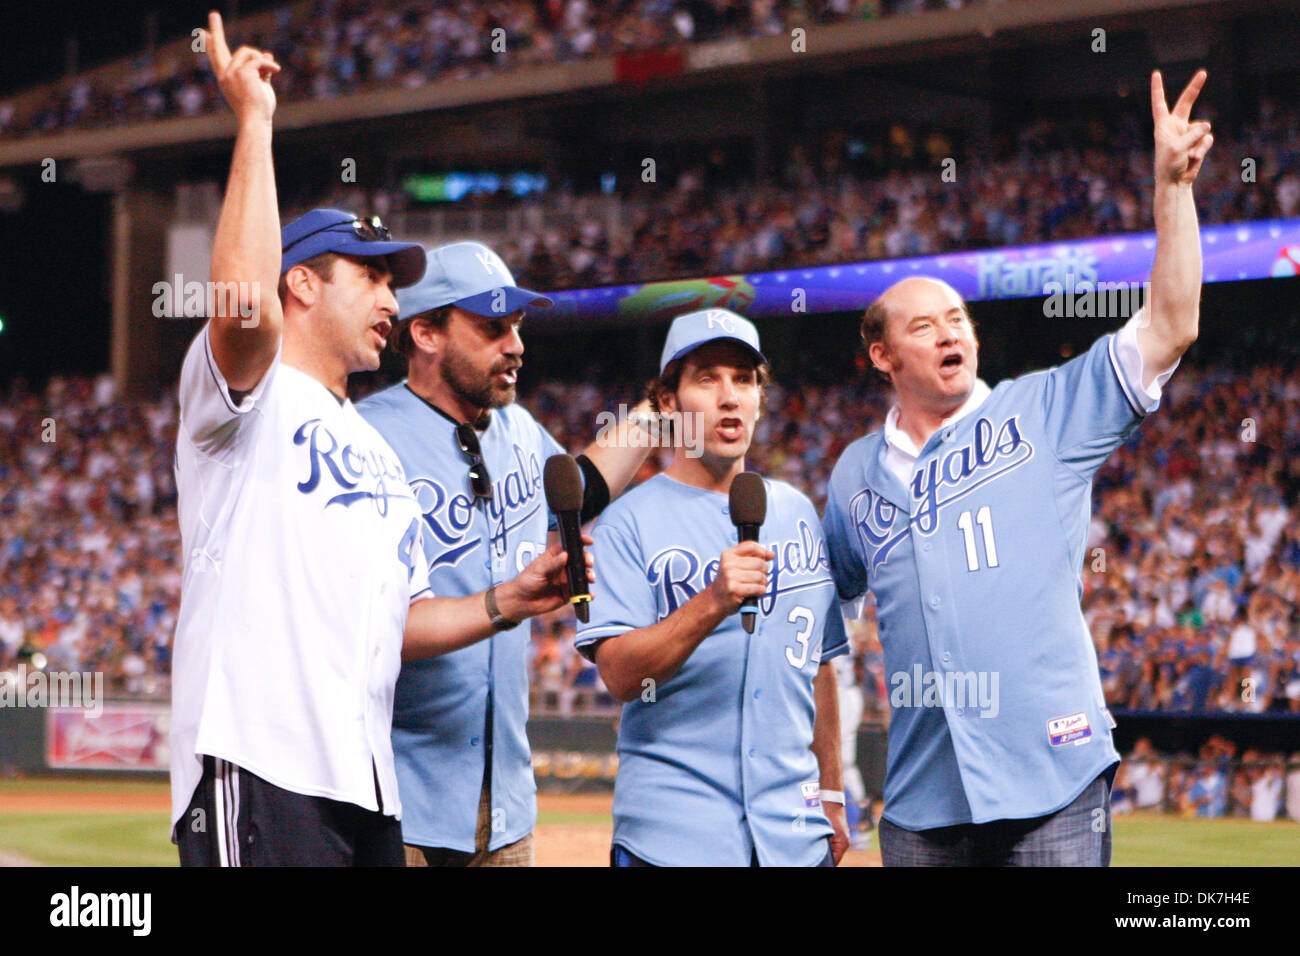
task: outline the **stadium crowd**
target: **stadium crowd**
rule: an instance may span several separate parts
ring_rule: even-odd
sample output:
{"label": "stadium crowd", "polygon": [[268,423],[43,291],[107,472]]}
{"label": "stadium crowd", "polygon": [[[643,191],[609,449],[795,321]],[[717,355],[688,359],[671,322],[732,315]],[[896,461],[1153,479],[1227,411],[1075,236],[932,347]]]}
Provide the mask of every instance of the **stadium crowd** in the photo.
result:
{"label": "stadium crowd", "polygon": [[[968,6],[972,0],[615,0],[493,0],[484,4],[462,0],[319,0],[306,4],[287,4],[276,9],[272,30],[246,39],[254,47],[270,50],[285,69],[276,85],[281,102],[327,99],[375,88],[415,88],[442,79],[463,80],[510,68],[734,38],[773,36],[799,26]],[[203,58],[144,52],[134,58],[130,72],[111,82],[91,73],[72,76],[35,107],[20,114],[11,103],[0,103],[0,135],[46,133],[200,115],[217,110],[219,96]]]}
{"label": "stadium crowd", "polygon": [[114,403],[112,382],[106,376],[95,379],[53,379],[41,395],[16,388],[0,408],[0,671],[20,661],[34,667],[42,657],[50,671],[101,671],[113,690],[145,694],[166,688],[159,679],[169,673],[171,640],[179,604],[181,560],[172,459],[175,440],[176,402],[172,396],[148,404]]}
{"label": "stadium crowd", "polygon": [[1239,753],[1235,742],[1217,733],[1201,744],[1196,755],[1160,755],[1148,738],[1140,738],[1118,769],[1112,794],[1112,811],[1118,815],[1147,810],[1164,810],[1190,817],[1234,817],[1266,822],[1284,817],[1300,821],[1300,752],[1289,759],[1281,752],[1247,749]]}
{"label": "stadium crowd", "polygon": [[[1143,424],[1111,458],[1096,479],[1093,520],[1082,572],[1084,613],[1094,636],[1107,700],[1118,711],[1300,713],[1300,375],[1295,368],[1259,367],[1247,373],[1187,367],[1169,382],[1162,411]],[[170,639],[178,604],[181,560],[172,469],[176,405],[171,394],[149,403],[113,403],[111,381],[54,378],[42,395],[18,390],[0,412],[0,669],[41,652],[54,668],[102,670],[116,688],[145,692],[168,672]],[[792,482],[822,507],[830,469],[847,443],[881,424],[889,395],[873,383],[825,387],[778,381],[770,386],[749,464],[760,473]],[[635,402],[637,387],[550,382],[523,399],[542,424],[571,450],[590,442],[599,411]],[[533,685],[549,693],[599,687],[596,675],[572,650],[572,624],[562,612],[535,623]],[[855,644],[868,713],[884,714],[890,688],[869,609]],[[641,479],[667,465],[669,450],[661,449],[646,462]]]}
{"label": "stadium crowd", "polygon": [[[528,197],[470,194],[456,208],[492,211],[500,219],[514,209],[530,227],[510,231],[494,244],[512,270],[537,288],[560,289],[626,282],[730,274],[1079,239],[1149,230],[1153,214],[1149,135],[1135,116],[1034,121],[984,149],[964,145],[957,133],[899,123],[859,133],[833,131],[804,138],[790,148],[773,177],[755,177],[749,154],[718,151],[675,172],[665,161],[657,168],[658,184],[613,185],[615,216],[595,184],[589,191],[561,181],[544,193]],[[1300,109],[1262,98],[1253,119],[1235,130],[1216,127],[1217,147],[1200,175],[1207,187],[1197,195],[1202,225],[1300,216]],[[371,189],[339,185],[330,195],[291,197],[304,210],[318,205],[378,211],[404,232],[402,214],[416,209],[399,186]],[[942,174],[948,159],[953,161],[951,180]]]}

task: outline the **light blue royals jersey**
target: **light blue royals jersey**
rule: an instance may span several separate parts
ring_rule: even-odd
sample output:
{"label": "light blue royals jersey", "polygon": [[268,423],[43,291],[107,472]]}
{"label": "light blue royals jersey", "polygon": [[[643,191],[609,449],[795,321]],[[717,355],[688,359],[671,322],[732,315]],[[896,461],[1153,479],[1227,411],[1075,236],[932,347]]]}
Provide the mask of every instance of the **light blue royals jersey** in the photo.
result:
{"label": "light blue royals jersey", "polygon": [[[654,865],[748,866],[755,851],[761,865],[815,865],[825,858],[830,827],[819,804],[819,768],[812,751],[814,712],[813,680],[820,662],[848,649],[816,510],[804,495],[783,482],[766,480],[767,514],[758,539],[775,552],[768,593],[761,600],[754,635],[746,635],[738,612],[700,643],[676,675],[659,686],[643,685],[642,696],[624,706],[618,740],[619,765],[614,799],[614,841]],[[693,487],[661,474],[621,497],[604,512],[594,532],[596,575],[590,622],[579,629],[577,647],[592,659],[597,643],[661,621],[713,581],[721,552],[737,543],[737,530],[729,518],[728,495]]]}
{"label": "light blue royals jersey", "polygon": [[1115,335],[1105,335],[1086,353],[1061,366],[1003,382],[971,412],[939,429],[924,445],[907,486],[886,468],[884,434],[878,431],[849,445],[832,473],[824,522],[838,592],[847,601],[870,589],[875,595],[891,706],[884,816],[909,830],[1046,815],[1068,805],[1106,768],[1117,761],[1093,644],[1080,605],[1093,475],[1145,415],[1137,388],[1125,378],[1115,351]]}
{"label": "light blue royals jersey", "polygon": [[[472,852],[487,753],[491,750],[491,850],[518,841],[532,831],[536,820],[536,788],[526,730],[528,711],[527,651],[531,628],[527,622],[465,648],[439,657],[403,664],[395,692],[393,738],[399,787],[403,803],[403,839],[407,844]],[[479,441],[495,494],[489,503],[473,496],[468,477],[469,460],[456,443],[454,422],[420,399],[403,382],[366,399],[357,409],[384,436],[400,458],[424,519],[424,541],[434,595],[460,598],[512,579],[546,548],[548,528],[554,525],[546,504],[542,478],[545,459],[564,450],[523,408],[515,404],[493,411]],[[487,734],[488,706],[492,709],[490,749]]]}

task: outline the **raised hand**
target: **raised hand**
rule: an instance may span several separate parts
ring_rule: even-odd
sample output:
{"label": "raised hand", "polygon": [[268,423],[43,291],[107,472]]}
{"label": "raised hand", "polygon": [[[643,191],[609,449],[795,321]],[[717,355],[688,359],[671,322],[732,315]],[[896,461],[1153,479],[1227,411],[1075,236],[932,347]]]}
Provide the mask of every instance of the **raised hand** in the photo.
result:
{"label": "raised hand", "polygon": [[1161,73],[1154,70],[1151,80],[1151,92],[1155,145],[1155,176],[1157,184],[1191,185],[1198,174],[1205,156],[1214,142],[1208,121],[1190,121],[1191,109],[1207,78],[1206,71],[1199,70],[1181,93],[1172,111],[1168,109]]}
{"label": "raised hand", "polygon": [[276,98],[269,79],[281,69],[271,53],[257,50],[248,46],[242,46],[232,55],[228,46],[220,13],[209,12],[208,29],[201,33],[213,73],[226,100],[240,120],[261,118],[269,122],[275,110]]}

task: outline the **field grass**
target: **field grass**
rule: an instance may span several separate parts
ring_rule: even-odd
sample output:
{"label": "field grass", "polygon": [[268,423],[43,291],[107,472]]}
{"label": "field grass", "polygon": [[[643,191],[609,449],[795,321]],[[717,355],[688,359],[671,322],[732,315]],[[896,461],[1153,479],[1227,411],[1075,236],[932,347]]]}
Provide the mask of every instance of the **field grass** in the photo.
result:
{"label": "field grass", "polygon": [[[99,797],[142,796],[155,797],[164,802],[169,799],[169,785],[166,780],[114,779],[70,777],[42,777],[34,778],[0,779],[0,801],[7,794],[72,794]],[[0,802],[0,813],[3,806]]]}
{"label": "field grass", "polygon": [[70,814],[62,813],[7,814],[0,817],[0,847],[42,864],[52,866],[175,866],[177,862],[176,850],[168,838],[167,817],[165,813],[137,812],[120,814],[108,813]]}
{"label": "field grass", "polygon": [[[166,782],[37,779],[0,781],[0,849],[42,864],[54,866],[175,866],[177,852],[168,840],[166,811],[130,809],[129,803],[165,806],[168,791]],[[1264,824],[1239,819],[1205,820],[1146,814],[1117,817],[1114,822],[1114,866],[1293,866],[1300,857],[1300,825],[1287,821]],[[545,839],[544,828],[549,825],[608,827],[608,815],[575,809],[575,813],[561,810],[543,811],[539,817],[539,839]],[[95,802],[97,809],[70,813],[65,804],[75,796]],[[5,803],[24,800],[21,811],[5,811]]]}
{"label": "field grass", "polygon": [[1256,822],[1244,819],[1201,819],[1142,814],[1114,818],[1113,865],[1168,867],[1195,866],[1276,866],[1293,867],[1300,859],[1300,825],[1293,821]]}

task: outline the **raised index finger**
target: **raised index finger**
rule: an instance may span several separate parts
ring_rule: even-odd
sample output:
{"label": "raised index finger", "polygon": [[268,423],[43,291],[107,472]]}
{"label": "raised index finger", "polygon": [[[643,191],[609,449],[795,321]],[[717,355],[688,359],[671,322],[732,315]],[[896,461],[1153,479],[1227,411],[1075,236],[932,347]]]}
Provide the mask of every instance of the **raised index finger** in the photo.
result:
{"label": "raised index finger", "polygon": [[1151,97],[1153,118],[1157,121],[1168,115],[1169,112],[1160,71],[1156,70],[1152,72],[1151,83]]}
{"label": "raised index finger", "polygon": [[1181,94],[1173,110],[1174,115],[1184,120],[1189,119],[1191,109],[1208,76],[1205,70],[1199,70],[1193,77]]}
{"label": "raised index finger", "polygon": [[208,30],[209,36],[208,53],[210,62],[214,70],[218,75],[222,73],[231,60],[231,55],[224,32],[224,26],[220,13],[216,11],[210,11],[208,18]]}

